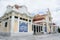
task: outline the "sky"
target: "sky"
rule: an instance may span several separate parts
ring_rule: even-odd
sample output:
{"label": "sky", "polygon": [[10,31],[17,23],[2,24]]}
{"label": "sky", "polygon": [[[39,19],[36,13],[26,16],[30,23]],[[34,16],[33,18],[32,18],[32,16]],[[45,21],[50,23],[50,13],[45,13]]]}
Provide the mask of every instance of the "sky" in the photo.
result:
{"label": "sky", "polygon": [[60,26],[60,0],[0,0],[0,17],[3,15],[6,10],[7,5],[15,5],[13,4],[23,5],[27,6],[29,12],[33,14],[33,15],[38,13],[42,13],[48,9],[46,8],[49,8],[52,16],[53,18],[53,20],[52,21],[56,23],[56,24]]}

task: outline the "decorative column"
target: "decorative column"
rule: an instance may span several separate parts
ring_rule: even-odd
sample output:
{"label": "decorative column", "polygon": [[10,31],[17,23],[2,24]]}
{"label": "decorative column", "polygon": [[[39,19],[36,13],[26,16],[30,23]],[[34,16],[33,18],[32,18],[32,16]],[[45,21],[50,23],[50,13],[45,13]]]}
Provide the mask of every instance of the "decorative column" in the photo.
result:
{"label": "decorative column", "polygon": [[45,26],[43,21],[43,31],[45,34]]}
{"label": "decorative column", "polygon": [[[31,19],[31,28],[33,24],[33,19]],[[32,32],[33,34],[33,31]]]}
{"label": "decorative column", "polygon": [[53,33],[53,24],[51,27],[51,33]]}
{"label": "decorative column", "polygon": [[18,28],[17,32],[19,32],[19,22],[20,18],[18,16]]}
{"label": "decorative column", "polygon": [[39,25],[38,27],[38,33],[39,31]]}
{"label": "decorative column", "polygon": [[37,26],[37,25],[35,25],[35,34],[37,34],[37,29],[38,31]]}
{"label": "decorative column", "polygon": [[15,32],[13,30],[14,24],[14,13],[12,13],[11,24],[11,34]]}
{"label": "decorative column", "polygon": [[29,23],[30,25],[29,21],[29,17],[28,20],[28,33],[30,29],[29,28]]}

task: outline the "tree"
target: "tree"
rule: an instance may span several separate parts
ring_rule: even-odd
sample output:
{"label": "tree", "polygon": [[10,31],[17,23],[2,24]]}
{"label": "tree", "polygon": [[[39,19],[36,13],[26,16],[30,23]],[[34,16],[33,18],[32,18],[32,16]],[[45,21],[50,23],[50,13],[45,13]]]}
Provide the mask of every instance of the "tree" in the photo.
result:
{"label": "tree", "polygon": [[58,31],[60,34],[60,28],[58,26]]}

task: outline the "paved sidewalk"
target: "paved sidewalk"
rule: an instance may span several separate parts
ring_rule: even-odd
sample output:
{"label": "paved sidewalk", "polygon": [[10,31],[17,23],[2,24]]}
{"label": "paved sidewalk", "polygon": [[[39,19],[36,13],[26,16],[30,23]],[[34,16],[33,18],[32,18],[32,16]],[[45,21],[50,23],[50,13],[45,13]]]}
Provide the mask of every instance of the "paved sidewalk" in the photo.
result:
{"label": "paved sidewalk", "polygon": [[58,33],[56,34],[49,34],[45,35],[47,34],[43,35],[33,35],[21,36],[16,36],[8,37],[4,37],[0,36],[0,40],[60,40],[60,34]]}

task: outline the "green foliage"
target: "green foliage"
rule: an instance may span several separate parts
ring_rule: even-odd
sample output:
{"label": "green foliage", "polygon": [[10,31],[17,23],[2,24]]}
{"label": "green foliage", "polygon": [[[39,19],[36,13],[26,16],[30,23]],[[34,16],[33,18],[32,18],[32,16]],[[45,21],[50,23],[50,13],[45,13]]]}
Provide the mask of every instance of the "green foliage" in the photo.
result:
{"label": "green foliage", "polygon": [[60,34],[60,28],[58,26],[58,31]]}

